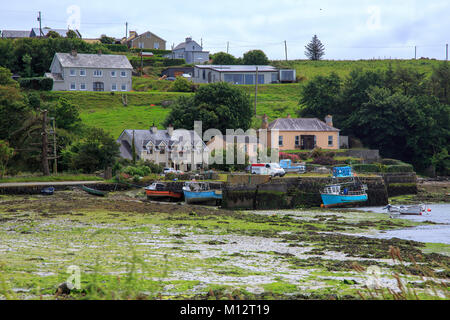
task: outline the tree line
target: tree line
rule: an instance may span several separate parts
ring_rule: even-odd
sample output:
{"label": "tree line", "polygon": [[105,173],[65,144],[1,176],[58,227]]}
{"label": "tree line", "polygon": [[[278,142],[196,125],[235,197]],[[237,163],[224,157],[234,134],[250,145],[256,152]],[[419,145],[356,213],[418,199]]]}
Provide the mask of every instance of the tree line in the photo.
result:
{"label": "tree line", "polygon": [[345,78],[341,78],[335,72],[325,76],[317,76],[302,86],[299,116],[324,118],[328,114],[333,115],[334,126],[342,130],[341,134],[359,138],[366,147],[380,150],[382,156],[399,159],[413,164],[417,171],[450,175],[450,158],[448,154],[450,146],[450,71],[448,62],[444,62],[434,68],[430,77],[416,70],[399,67],[394,68],[390,65],[386,70],[369,70],[355,69]]}

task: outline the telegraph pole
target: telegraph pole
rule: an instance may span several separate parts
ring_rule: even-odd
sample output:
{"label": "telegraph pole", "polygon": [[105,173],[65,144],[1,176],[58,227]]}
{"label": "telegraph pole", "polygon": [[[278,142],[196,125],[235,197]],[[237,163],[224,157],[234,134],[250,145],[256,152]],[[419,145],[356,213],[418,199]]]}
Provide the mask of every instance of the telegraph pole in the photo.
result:
{"label": "telegraph pole", "polygon": [[128,39],[128,22],[126,22],[126,31],[125,38]]}
{"label": "telegraph pole", "polygon": [[227,40],[227,55],[229,52],[229,43]]}
{"label": "telegraph pole", "polygon": [[40,35],[38,36],[42,37],[43,35],[41,24],[41,11],[39,11],[39,14],[37,20],[39,21],[39,25]]}
{"label": "telegraph pole", "polygon": [[46,128],[47,124],[47,115],[48,111],[47,110],[43,110],[42,115],[42,133],[41,131],[42,139],[42,149],[41,160],[43,175],[45,176],[49,176],[50,174],[48,159],[48,140]]}
{"label": "telegraph pole", "polygon": [[258,66],[256,66],[256,70],[255,83],[255,92],[254,107],[254,111],[256,117],[257,107],[257,98],[258,82]]}
{"label": "telegraph pole", "polygon": [[285,47],[285,55],[286,61],[288,61],[287,52],[287,44],[286,40],[284,41]]}
{"label": "telegraph pole", "polygon": [[415,48],[415,58],[413,59],[417,59],[417,46],[413,47]]}
{"label": "telegraph pole", "polygon": [[446,44],[446,61],[448,61],[448,44]]}

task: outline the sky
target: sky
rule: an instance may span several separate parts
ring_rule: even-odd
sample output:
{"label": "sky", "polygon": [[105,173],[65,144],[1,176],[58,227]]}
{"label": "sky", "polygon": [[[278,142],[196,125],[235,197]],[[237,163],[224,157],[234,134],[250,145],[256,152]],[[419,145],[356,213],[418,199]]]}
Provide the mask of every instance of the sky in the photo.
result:
{"label": "sky", "polygon": [[129,1],[107,0],[16,0],[0,0],[0,30],[28,30],[39,25],[37,18],[39,10],[42,15],[42,27],[62,28],[77,27],[84,38],[97,38],[103,34],[119,38],[125,36],[127,21],[129,30],[140,32],[150,31],[166,40],[168,49],[190,36],[199,43],[203,44],[204,50],[212,52],[227,51],[227,41],[229,53],[239,57],[249,50],[262,49],[271,60],[285,59],[285,40],[288,59],[305,59],[305,46],[316,33],[325,47],[324,59],[341,60],[392,58],[405,59],[414,58],[416,46],[417,58],[428,57],[442,60],[446,58],[446,46],[450,41],[450,0],[341,0],[206,0],[170,1],[138,0]]}

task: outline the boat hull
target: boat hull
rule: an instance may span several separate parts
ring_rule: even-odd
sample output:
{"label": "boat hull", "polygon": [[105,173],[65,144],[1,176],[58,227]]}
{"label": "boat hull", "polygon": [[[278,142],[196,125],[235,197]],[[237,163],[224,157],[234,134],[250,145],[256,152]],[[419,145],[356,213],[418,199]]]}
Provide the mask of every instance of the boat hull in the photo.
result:
{"label": "boat hull", "polygon": [[178,199],[182,198],[183,194],[181,193],[166,190],[164,191],[150,190],[146,190],[147,199],[148,198],[171,198]]}
{"label": "boat hull", "polygon": [[107,195],[107,192],[102,191],[86,187],[87,186],[82,186],[82,190],[83,190],[88,193],[94,195],[98,196],[102,196],[103,197]]}
{"label": "boat hull", "polygon": [[222,195],[221,191],[217,190],[199,191],[191,191],[183,190],[186,203],[198,203],[211,201],[216,200],[214,201],[220,200],[222,199]]}
{"label": "boat hull", "polygon": [[322,199],[324,207],[328,208],[331,207],[336,207],[350,205],[352,204],[364,202],[368,200],[368,196],[366,194],[358,195],[343,195],[325,194],[321,194]]}

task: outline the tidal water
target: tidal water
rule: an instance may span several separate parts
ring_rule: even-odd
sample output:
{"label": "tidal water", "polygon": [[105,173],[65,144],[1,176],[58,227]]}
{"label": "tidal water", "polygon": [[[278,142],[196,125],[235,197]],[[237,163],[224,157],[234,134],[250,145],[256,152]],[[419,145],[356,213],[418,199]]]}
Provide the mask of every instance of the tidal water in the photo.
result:
{"label": "tidal water", "polygon": [[[402,239],[424,242],[450,244],[450,204],[430,204],[426,206],[431,209],[430,214],[422,216],[408,216],[404,215],[394,216],[402,219],[406,219],[419,222],[431,221],[437,224],[426,225],[403,229],[392,230],[380,232],[372,236],[374,237],[387,239],[396,237]],[[387,214],[383,207],[368,207],[366,208],[359,208],[359,210],[378,212],[382,212]]]}

